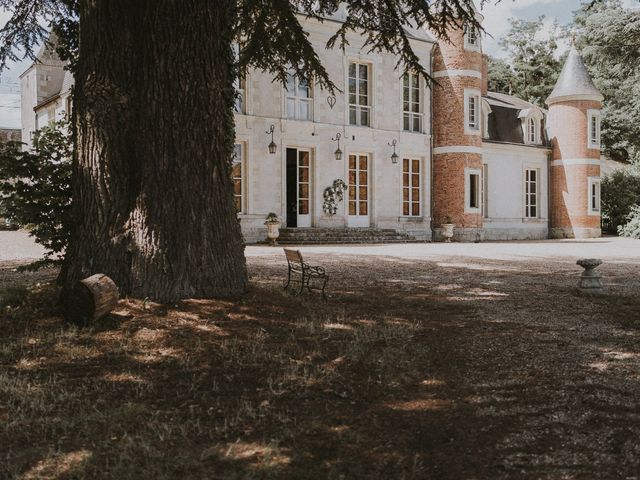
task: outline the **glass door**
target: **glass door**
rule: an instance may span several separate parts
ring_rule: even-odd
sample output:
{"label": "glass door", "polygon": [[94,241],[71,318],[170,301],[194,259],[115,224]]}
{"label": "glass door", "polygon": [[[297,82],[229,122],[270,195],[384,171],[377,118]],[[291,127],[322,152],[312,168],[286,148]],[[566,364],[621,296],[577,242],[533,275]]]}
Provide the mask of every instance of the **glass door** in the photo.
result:
{"label": "glass door", "polygon": [[294,148],[287,148],[286,155],[286,184],[287,226],[291,228],[311,227],[311,156],[309,150],[302,150]]}
{"label": "glass door", "polygon": [[349,169],[348,176],[349,180],[348,193],[349,198],[348,205],[348,227],[369,227],[369,202],[370,198],[369,189],[370,180],[369,171],[369,157],[365,154],[350,154],[348,164]]}

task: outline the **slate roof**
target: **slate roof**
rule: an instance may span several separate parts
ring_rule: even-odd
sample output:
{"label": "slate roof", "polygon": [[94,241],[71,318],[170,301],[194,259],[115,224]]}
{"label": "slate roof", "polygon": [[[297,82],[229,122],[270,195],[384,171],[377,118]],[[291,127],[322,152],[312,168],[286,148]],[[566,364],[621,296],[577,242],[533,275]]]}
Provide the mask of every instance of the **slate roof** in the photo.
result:
{"label": "slate roof", "polygon": [[488,133],[489,137],[483,140],[505,143],[526,145],[534,147],[549,146],[549,142],[545,130],[545,118],[541,122],[541,136],[542,144],[535,145],[525,144],[525,139],[520,116],[521,112],[526,114],[528,110],[539,110],[546,117],[546,110],[517,97],[495,92],[489,92],[483,98],[489,105],[491,109],[488,119]]}
{"label": "slate roof", "polygon": [[586,99],[602,100],[603,96],[597,89],[593,83],[587,71],[582,58],[575,46],[572,46],[554,89],[546,101],[547,105],[556,101],[561,101],[563,98],[580,96]]}

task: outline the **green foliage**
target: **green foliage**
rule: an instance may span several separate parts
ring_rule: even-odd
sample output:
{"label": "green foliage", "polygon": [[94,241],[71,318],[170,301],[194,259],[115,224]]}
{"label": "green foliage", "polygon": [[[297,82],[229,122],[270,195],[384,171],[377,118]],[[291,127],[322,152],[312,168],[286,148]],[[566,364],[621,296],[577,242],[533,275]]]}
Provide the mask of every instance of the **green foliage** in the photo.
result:
{"label": "green foliage", "polygon": [[9,220],[21,226],[27,227],[35,240],[46,248],[47,252],[43,260],[32,264],[34,268],[60,262],[59,256],[63,253],[69,241],[71,220],[71,167],[72,145],[69,132],[69,124],[65,121],[45,127],[37,132],[34,137],[34,149],[30,151],[22,151],[20,142],[11,142],[0,146],[0,188],[3,198],[3,204]]}
{"label": "green foliage", "polygon": [[[544,16],[540,16],[537,20],[531,21],[510,18],[511,27],[508,33],[500,40],[499,44],[508,54],[513,73],[512,86],[513,94],[523,99],[542,107],[546,99],[550,94],[554,87],[561,69],[561,64],[554,56],[557,49],[557,41],[559,37],[558,28],[555,23],[549,34],[541,38],[540,33],[544,24]],[[504,68],[494,69],[494,75],[498,73],[506,74]],[[500,78],[490,76],[492,82],[498,82]]]}
{"label": "green foliage", "polygon": [[515,75],[510,65],[504,59],[495,58],[488,56],[488,85],[489,91],[506,94],[511,94],[515,80]]}
{"label": "green foliage", "polygon": [[601,209],[605,227],[608,232],[612,233],[616,233],[625,222],[634,205],[640,204],[640,176],[629,173],[623,170],[618,170],[602,179],[601,188]]}
{"label": "green foliage", "polygon": [[595,84],[604,96],[602,115],[602,128],[601,137],[606,153],[615,159],[628,160],[640,164],[640,70],[638,66],[640,59],[640,9],[625,9],[618,0],[605,0],[594,4],[589,8],[584,7],[576,13],[574,20],[578,46],[581,50],[587,67]]}
{"label": "green foliage", "polygon": [[626,219],[627,223],[618,227],[618,232],[620,236],[630,237],[633,238],[640,239],[640,205],[634,205]]}

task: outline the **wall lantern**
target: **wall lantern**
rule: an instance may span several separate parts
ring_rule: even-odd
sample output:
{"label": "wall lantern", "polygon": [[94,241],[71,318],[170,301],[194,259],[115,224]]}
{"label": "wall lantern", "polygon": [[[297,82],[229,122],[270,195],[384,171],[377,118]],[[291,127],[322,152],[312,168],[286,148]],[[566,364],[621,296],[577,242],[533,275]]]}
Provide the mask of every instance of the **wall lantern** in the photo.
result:
{"label": "wall lantern", "polygon": [[396,152],[396,148],[397,140],[394,139],[391,143],[388,143],[388,145],[393,147],[393,153],[391,156],[391,160],[393,164],[397,164],[398,162],[399,157]]}
{"label": "wall lantern", "polygon": [[271,134],[271,141],[268,146],[269,153],[271,154],[275,154],[276,152],[277,146],[275,142],[274,141],[274,134],[275,126],[272,124],[269,129],[266,133],[267,135]]}
{"label": "wall lantern", "polygon": [[338,162],[342,160],[342,155],[343,153],[340,148],[340,141],[341,135],[338,131],[335,138],[332,138],[332,141],[336,141],[337,143],[337,148],[335,152],[334,151],[335,158]]}

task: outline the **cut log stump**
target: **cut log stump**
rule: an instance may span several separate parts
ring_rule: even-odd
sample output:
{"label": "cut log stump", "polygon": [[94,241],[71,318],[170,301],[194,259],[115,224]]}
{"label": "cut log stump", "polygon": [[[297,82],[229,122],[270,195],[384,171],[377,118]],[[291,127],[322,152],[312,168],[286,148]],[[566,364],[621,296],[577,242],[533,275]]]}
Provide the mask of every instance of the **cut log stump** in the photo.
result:
{"label": "cut log stump", "polygon": [[117,304],[119,297],[118,289],[115,283],[107,276],[103,274],[96,274],[80,281],[71,289],[63,294],[62,301],[63,312],[65,319],[69,322],[82,326],[86,326],[108,314]]}

